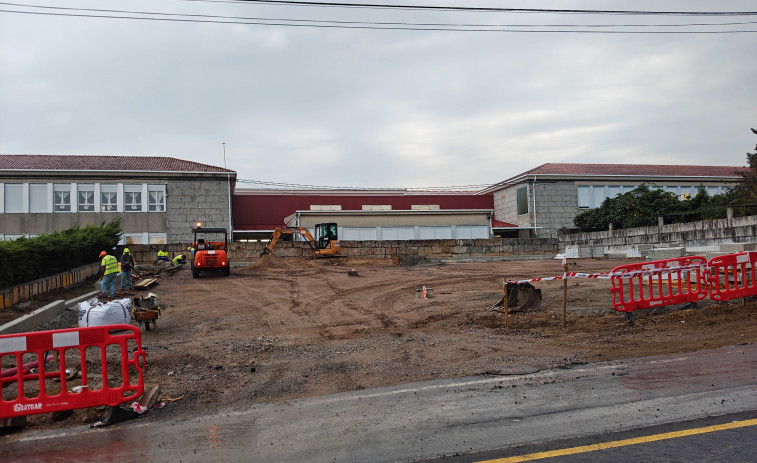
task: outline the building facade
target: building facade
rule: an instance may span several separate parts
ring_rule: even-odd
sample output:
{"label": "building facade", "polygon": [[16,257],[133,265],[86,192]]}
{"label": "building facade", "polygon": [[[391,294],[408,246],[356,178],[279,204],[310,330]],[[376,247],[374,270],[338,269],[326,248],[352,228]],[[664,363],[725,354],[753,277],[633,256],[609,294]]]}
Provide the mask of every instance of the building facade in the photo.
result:
{"label": "building facade", "polygon": [[487,239],[493,236],[494,231],[502,229],[514,229],[514,225],[493,221],[493,204],[491,195],[480,195],[475,192],[453,192],[437,193],[419,192],[402,189],[382,190],[296,190],[239,189],[234,197],[235,239],[267,239],[276,227],[283,226],[308,228],[312,231],[317,223],[337,223],[340,240],[352,241],[385,240],[458,239]]}
{"label": "building facade", "polygon": [[198,223],[210,227],[231,227],[231,197],[235,188],[236,172],[222,168],[168,157],[103,156],[0,155],[0,239],[13,239],[23,236],[33,236],[63,230],[78,225],[97,225],[120,218],[123,232],[121,244],[154,244],[192,241],[191,228]]}
{"label": "building facade", "polygon": [[494,213],[496,219],[515,224],[521,229],[528,228],[532,237],[555,238],[561,230],[576,229],[573,220],[582,211],[599,207],[604,200],[630,191],[642,184],[647,183],[675,194],[682,200],[693,197],[701,185],[712,195],[723,193],[740,179],[739,173],[746,168],[735,166],[639,165],[609,164],[558,164],[548,163],[517,175],[483,190],[479,193],[493,195]]}

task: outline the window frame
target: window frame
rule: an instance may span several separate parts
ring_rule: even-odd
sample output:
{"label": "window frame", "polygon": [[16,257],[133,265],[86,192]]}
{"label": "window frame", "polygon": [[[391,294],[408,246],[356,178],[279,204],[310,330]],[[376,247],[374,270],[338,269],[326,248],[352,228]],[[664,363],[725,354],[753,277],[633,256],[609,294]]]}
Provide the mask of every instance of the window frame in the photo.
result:
{"label": "window frame", "polygon": [[[147,212],[166,212],[166,200],[165,185],[147,185]],[[153,202],[153,193],[158,193],[159,195],[155,202]]]}
{"label": "window frame", "polygon": [[[4,191],[3,203],[4,209],[4,213],[24,213],[24,183],[6,183],[3,185]],[[9,209],[9,201],[13,201],[14,204],[10,204],[12,206],[16,206]]]}
{"label": "window frame", "polygon": [[516,201],[517,215],[524,215],[529,213],[528,190],[528,186],[524,186],[516,189]]}
{"label": "window frame", "polygon": [[[50,212],[50,193],[48,183],[29,183],[29,213],[46,213]],[[42,199],[42,208],[37,204]]]}
{"label": "window frame", "polygon": [[[100,212],[106,213],[118,211],[118,184],[100,184]],[[106,195],[112,195],[113,200],[112,204],[109,200],[112,198],[108,197],[106,202]],[[113,209],[105,209],[111,207]]]}
{"label": "window frame", "polygon": [[77,184],[77,212],[95,212],[95,184]]}
{"label": "window frame", "polygon": [[71,184],[53,184],[53,213],[71,213],[72,211]]}
{"label": "window frame", "polygon": [[144,202],[142,197],[143,193],[143,189],[141,184],[123,184],[123,208],[124,212],[143,212],[143,206]]}

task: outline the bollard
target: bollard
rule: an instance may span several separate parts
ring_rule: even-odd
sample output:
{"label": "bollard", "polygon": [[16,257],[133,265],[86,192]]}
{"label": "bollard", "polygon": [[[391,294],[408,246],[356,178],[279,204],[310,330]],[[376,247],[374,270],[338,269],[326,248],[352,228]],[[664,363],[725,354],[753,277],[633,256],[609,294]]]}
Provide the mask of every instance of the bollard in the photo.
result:
{"label": "bollard", "polygon": [[508,301],[507,286],[506,279],[503,279],[504,296],[503,301],[503,308],[505,316],[505,324],[506,332],[509,332],[508,308]]}
{"label": "bollard", "polygon": [[567,273],[568,265],[563,258],[563,268],[564,272],[563,279],[563,300],[562,327],[563,331],[566,327],[566,318],[567,296]]}

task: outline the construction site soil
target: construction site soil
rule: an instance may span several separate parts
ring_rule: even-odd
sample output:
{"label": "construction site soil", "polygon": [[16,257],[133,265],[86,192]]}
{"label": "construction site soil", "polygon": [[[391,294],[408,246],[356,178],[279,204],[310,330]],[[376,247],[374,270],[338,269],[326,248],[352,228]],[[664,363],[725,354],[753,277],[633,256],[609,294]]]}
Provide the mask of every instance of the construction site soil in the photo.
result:
{"label": "construction site soil", "polygon": [[[451,377],[508,374],[626,358],[684,352],[757,342],[757,302],[748,299],[719,304],[706,299],[692,306],[637,311],[632,322],[613,310],[609,279],[568,279],[566,324],[563,329],[563,280],[534,283],[542,291],[543,303],[539,310],[509,314],[506,329],[504,313],[490,309],[503,298],[503,280],[562,275],[562,261],[550,259],[452,263],[410,258],[401,263],[387,259],[352,259],[307,260],[267,256],[246,267],[233,267],[230,276],[206,274],[195,280],[188,268],[162,276],[150,292],[157,294],[163,308],[156,330],[142,331],[142,342],[148,354],[144,383],[160,385],[162,399],[171,399],[164,408],[147,414],[145,420],[171,420],[258,403]],[[82,425],[103,419],[103,409],[79,410],[60,422],[50,415],[29,416],[27,431]],[[577,260],[569,270],[586,273],[607,272],[627,260]],[[76,326],[76,315],[70,312],[57,321],[58,327]],[[117,298],[148,294],[131,292]],[[429,298],[421,298],[424,285]]]}

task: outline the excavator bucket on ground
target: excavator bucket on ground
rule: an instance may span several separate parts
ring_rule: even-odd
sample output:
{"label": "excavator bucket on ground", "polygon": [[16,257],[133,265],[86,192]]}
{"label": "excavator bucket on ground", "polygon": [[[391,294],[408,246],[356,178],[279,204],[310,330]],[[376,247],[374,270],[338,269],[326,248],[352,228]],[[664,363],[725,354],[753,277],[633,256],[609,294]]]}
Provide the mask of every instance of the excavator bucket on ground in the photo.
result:
{"label": "excavator bucket on ground", "polygon": [[[510,313],[522,311],[530,311],[537,310],[541,307],[542,299],[541,290],[536,288],[529,283],[519,283],[517,284],[511,284],[507,285],[508,311]],[[504,308],[504,295],[502,300],[490,307],[490,309]]]}

